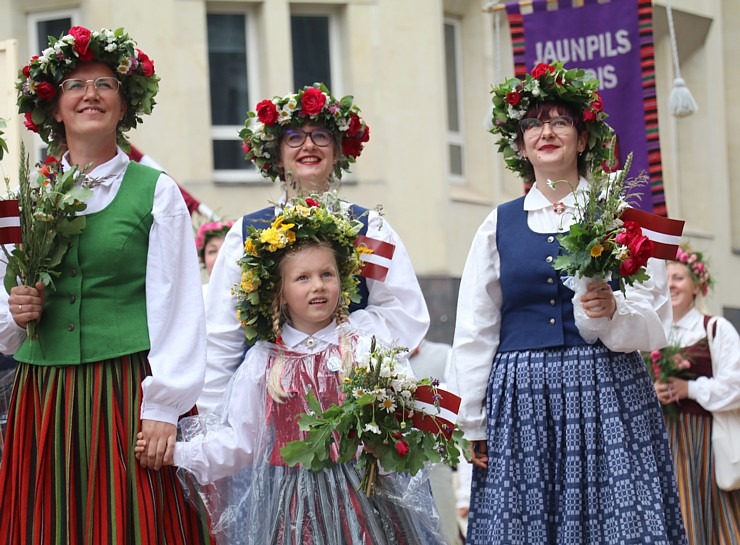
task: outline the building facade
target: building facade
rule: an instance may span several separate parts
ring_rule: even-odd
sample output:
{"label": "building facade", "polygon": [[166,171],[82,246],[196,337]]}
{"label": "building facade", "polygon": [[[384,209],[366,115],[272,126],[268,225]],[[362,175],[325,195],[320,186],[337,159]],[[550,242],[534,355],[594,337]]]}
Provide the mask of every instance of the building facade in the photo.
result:
{"label": "building facade", "polygon": [[[428,298],[433,321],[430,338],[451,342],[458,282],[474,232],[493,206],[522,194],[521,182],[506,171],[496,151],[495,138],[484,129],[491,85],[514,73],[506,15],[484,10],[485,0],[228,0],[211,3],[203,0],[2,0],[0,7],[0,117],[8,119],[11,150],[22,137],[35,159],[44,151],[41,142],[26,132],[14,110],[16,69],[45,45],[47,35],[58,35],[77,23],[92,29],[124,27],[150,57],[162,79],[154,113],[130,136],[133,144],[160,163],[187,190],[224,218],[234,218],[279,197],[280,188],[261,178],[244,160],[237,134],[249,110],[262,98],[281,95],[317,80],[325,81],[334,95],[353,95],[372,131],[372,139],[342,185],[342,195],[369,208],[378,204],[405,242]],[[680,120],[669,115],[667,102],[673,79],[673,64],[664,1],[654,0],[654,35],[664,179],[669,215],[687,220],[685,235],[695,249],[708,253],[717,283],[707,309],[724,314],[740,327],[740,213],[740,160],[740,134],[733,129],[740,120],[740,103],[731,98],[740,81],[733,59],[740,54],[740,4],[735,0],[672,0],[682,74],[699,105],[698,112]],[[2,163],[6,177],[17,171],[13,156]]]}

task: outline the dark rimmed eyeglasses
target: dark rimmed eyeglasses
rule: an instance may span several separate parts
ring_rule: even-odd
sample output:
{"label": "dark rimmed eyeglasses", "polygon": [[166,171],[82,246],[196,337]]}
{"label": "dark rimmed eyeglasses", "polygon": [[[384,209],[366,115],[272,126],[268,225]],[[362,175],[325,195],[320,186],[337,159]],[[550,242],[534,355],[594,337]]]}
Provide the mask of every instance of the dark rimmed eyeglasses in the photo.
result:
{"label": "dark rimmed eyeglasses", "polygon": [[310,137],[313,143],[319,147],[326,147],[333,143],[333,137],[331,131],[324,128],[321,128],[310,131],[306,131],[299,129],[289,129],[284,132],[283,139],[290,148],[297,148],[303,145],[307,137]]}
{"label": "dark rimmed eyeglasses", "polygon": [[92,84],[96,92],[102,94],[107,94],[118,93],[121,83],[116,77],[100,77],[94,80],[71,79],[63,80],[59,86],[64,93],[75,95],[81,95],[85,93],[89,84]]}
{"label": "dark rimmed eyeglasses", "polygon": [[535,118],[524,118],[519,121],[519,125],[523,133],[530,135],[536,135],[541,133],[544,129],[545,124],[549,124],[552,131],[556,133],[565,133],[572,127],[575,125],[575,120],[570,116],[564,115],[560,115],[545,121]]}

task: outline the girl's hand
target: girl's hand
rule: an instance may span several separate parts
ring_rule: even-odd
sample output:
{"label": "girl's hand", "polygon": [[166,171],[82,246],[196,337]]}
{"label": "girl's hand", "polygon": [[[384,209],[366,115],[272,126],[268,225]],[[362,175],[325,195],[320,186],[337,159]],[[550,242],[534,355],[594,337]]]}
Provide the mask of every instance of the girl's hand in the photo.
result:
{"label": "girl's hand", "polygon": [[19,327],[25,328],[29,321],[40,320],[45,301],[45,285],[41,282],[37,282],[35,287],[23,286],[16,286],[11,289],[8,301],[9,309],[14,320]]}
{"label": "girl's hand", "polygon": [[688,381],[675,377],[670,377],[667,382],[669,389],[673,396],[673,401],[677,401],[679,400],[688,398]]}
{"label": "girl's hand", "polygon": [[146,448],[147,444],[143,437],[143,433],[139,432],[137,435],[137,441],[134,448],[135,456],[137,460],[140,460],[141,455],[143,454]]}
{"label": "girl's hand", "polygon": [[476,467],[480,469],[487,469],[488,456],[487,453],[487,444],[485,440],[471,441],[471,463]]}
{"label": "girl's hand", "polygon": [[177,427],[175,425],[160,421],[150,420],[141,420],[141,431],[137,436],[137,443],[135,450],[141,445],[142,449],[137,457],[142,467],[151,469],[158,470],[164,465],[172,465],[173,461]]}
{"label": "girl's hand", "polygon": [[596,281],[589,284],[587,292],[581,298],[583,308],[589,318],[593,318],[606,317],[611,318],[616,311],[616,301],[611,286],[607,283],[603,281]]}

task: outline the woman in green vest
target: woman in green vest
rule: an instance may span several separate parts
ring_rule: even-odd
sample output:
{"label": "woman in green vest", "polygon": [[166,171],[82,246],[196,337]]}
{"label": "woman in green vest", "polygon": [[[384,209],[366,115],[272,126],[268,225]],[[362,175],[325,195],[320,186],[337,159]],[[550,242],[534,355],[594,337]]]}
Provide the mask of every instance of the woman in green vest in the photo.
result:
{"label": "woman in green vest", "polygon": [[[161,464],[170,458],[179,417],[192,409],[203,384],[205,361],[205,332],[199,270],[189,215],[176,183],[162,172],[128,161],[125,133],[151,112],[159,81],[152,62],[121,29],[95,32],[76,26],[21,69],[17,86],[19,111],[26,116],[26,127],[40,135],[66,170],[72,165],[88,166],[87,177],[94,180],[93,194],[87,201],[85,230],[70,243],[53,290],[41,284],[14,287],[8,297],[0,297],[0,353],[14,354],[19,363],[14,383],[0,477],[0,544],[208,544],[207,523],[185,499],[174,472]],[[137,432],[142,432],[148,444],[140,466],[133,455]],[[37,319],[38,339],[28,342],[26,325]]]}

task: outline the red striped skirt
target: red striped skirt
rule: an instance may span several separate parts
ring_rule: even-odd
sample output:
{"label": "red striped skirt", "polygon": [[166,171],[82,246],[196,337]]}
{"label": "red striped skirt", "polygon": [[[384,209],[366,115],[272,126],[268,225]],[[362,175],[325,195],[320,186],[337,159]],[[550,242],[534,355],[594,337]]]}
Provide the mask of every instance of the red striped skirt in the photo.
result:
{"label": "red striped skirt", "polygon": [[680,412],[676,419],[667,422],[671,449],[674,460],[680,501],[689,545],[740,545],[740,491],[725,492],[719,489],[716,484],[711,443],[712,417],[684,412]]}
{"label": "red striped skirt", "polygon": [[134,446],[140,425],[141,382],[150,372],[145,352],[111,360],[75,366],[49,367],[19,363],[9,409],[4,452],[0,472],[0,541],[3,545],[82,544],[86,545],[129,544],[154,545],[193,545],[210,543],[207,519],[185,497],[172,466],[156,471],[142,469],[134,457]]}

